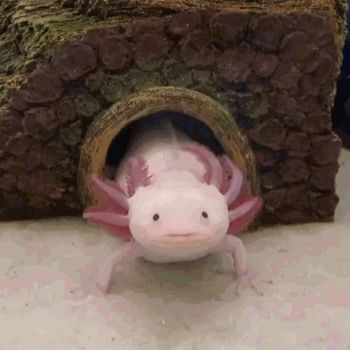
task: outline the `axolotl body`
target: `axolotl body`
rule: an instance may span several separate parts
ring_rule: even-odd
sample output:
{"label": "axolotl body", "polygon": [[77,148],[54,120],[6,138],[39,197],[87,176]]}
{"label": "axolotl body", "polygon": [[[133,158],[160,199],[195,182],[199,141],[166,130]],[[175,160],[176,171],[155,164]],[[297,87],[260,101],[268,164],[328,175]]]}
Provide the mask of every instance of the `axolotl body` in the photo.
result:
{"label": "axolotl body", "polygon": [[121,264],[136,258],[142,258],[157,263],[165,263],[187,261],[198,259],[213,253],[230,252],[234,257],[238,279],[238,288],[247,283],[261,294],[261,289],[253,271],[246,261],[245,249],[241,241],[235,234],[247,228],[256,216],[262,205],[261,197],[250,197],[244,173],[226,154],[218,157],[207,147],[194,141],[181,131],[173,127],[169,121],[149,127],[141,126],[134,134],[129,148],[116,170],[114,180],[93,177],[94,190],[100,201],[97,205],[86,209],[83,216],[87,220],[101,226],[108,231],[122,238],[126,241],[121,247],[106,258],[99,268],[96,284],[99,291],[106,293],[109,289],[115,268]]}

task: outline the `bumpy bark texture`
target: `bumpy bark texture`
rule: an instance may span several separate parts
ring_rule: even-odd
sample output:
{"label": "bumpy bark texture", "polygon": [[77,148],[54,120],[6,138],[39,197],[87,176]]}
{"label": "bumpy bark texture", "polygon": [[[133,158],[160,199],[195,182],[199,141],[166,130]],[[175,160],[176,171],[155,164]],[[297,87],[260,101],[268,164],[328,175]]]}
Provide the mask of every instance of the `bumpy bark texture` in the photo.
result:
{"label": "bumpy bark texture", "polygon": [[186,87],[205,93],[225,105],[237,119],[242,131],[248,138],[256,156],[265,204],[262,218],[265,223],[318,221],[332,219],[338,199],[335,194],[334,183],[341,143],[331,129],[330,113],[338,74],[344,37],[344,3],[340,0],[287,1],[265,2],[157,0],[111,0],[107,1],[73,0],[3,0],[0,5],[0,217],[8,220],[80,213],[82,208],[77,194],[76,177],[80,146],[90,123],[117,101],[131,93],[148,87],[172,85]]}

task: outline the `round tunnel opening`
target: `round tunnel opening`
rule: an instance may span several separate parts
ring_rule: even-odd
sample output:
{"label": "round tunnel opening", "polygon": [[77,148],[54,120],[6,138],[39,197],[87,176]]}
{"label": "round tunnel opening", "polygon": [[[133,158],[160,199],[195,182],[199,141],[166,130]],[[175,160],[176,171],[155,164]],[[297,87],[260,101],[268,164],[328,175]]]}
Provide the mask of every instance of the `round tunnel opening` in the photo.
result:
{"label": "round tunnel opening", "polygon": [[123,158],[130,145],[133,140],[134,131],[141,127],[142,128],[151,128],[156,124],[161,125],[169,120],[174,127],[174,128],[183,132],[193,140],[207,146],[217,155],[225,153],[221,143],[210,128],[202,121],[196,118],[180,112],[164,110],[139,119],[131,122],[118,133],[109,146],[106,158],[106,162],[104,172],[104,176],[108,178],[113,178],[113,169],[115,169]]}
{"label": "round tunnel opening", "polygon": [[131,134],[136,126],[143,121],[147,120],[167,118],[174,121],[174,126],[179,128],[193,139],[208,146],[217,154],[224,153],[230,157],[243,171],[247,177],[251,193],[255,195],[260,193],[260,186],[257,174],[254,154],[247,139],[241,132],[233,115],[223,105],[206,95],[190,89],[175,87],[156,87],[146,89],[130,95],[117,102],[104,113],[98,116],[90,126],[82,146],[81,151],[77,177],[77,183],[83,207],[89,206],[98,201],[94,192],[92,178],[97,177],[105,177],[107,165],[117,165],[125,154]]}

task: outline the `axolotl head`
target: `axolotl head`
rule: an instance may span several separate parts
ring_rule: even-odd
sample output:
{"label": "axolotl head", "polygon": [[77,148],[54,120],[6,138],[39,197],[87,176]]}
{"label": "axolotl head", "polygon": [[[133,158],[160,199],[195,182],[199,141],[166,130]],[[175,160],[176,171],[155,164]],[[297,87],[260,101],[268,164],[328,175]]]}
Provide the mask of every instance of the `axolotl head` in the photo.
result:
{"label": "axolotl head", "polygon": [[157,175],[157,181],[152,181],[152,177],[148,175],[147,165],[143,158],[132,159],[128,166],[128,190],[126,195],[116,182],[105,180],[95,179],[95,189],[102,202],[99,206],[87,209],[84,213],[84,218],[101,225],[106,229],[125,238],[133,239],[142,246],[152,250],[181,247],[185,249],[191,248],[202,251],[209,250],[220,242],[227,233],[235,234],[248,226],[261,208],[262,200],[258,197],[252,197],[248,195],[242,171],[227,156],[217,157],[205,147],[196,143],[190,143],[183,146],[184,151],[191,152],[203,163],[205,170],[203,177],[199,178],[187,171],[176,170]]}
{"label": "axolotl head", "polygon": [[135,240],[145,247],[151,248],[177,246],[201,246],[201,248],[210,247],[221,241],[228,231],[229,225],[229,214],[225,197],[215,186],[200,182],[190,172],[172,171],[158,177],[156,182],[149,186],[140,188],[129,200],[129,225],[131,233]]}

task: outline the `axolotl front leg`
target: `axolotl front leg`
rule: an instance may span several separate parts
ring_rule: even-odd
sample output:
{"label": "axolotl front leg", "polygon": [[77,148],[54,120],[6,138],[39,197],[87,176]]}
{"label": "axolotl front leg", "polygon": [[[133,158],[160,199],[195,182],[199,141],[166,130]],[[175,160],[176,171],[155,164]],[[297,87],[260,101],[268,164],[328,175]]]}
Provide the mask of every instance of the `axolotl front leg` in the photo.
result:
{"label": "axolotl front leg", "polygon": [[[253,288],[258,294],[263,295],[263,290],[258,280],[254,271],[250,266],[247,261],[246,256],[246,251],[244,246],[241,240],[235,236],[231,235],[227,235],[224,239],[216,248],[214,252],[217,253],[231,253],[235,263],[237,278],[238,278],[237,293],[239,295],[241,291],[245,286]],[[271,281],[264,281],[267,282]]]}
{"label": "axolotl front leg", "polygon": [[141,257],[141,250],[134,241],[130,241],[125,243],[118,249],[106,257],[99,267],[96,279],[95,284],[98,290],[104,294],[107,293],[110,286],[113,275],[117,267],[120,267],[125,264],[129,263],[137,258]]}

